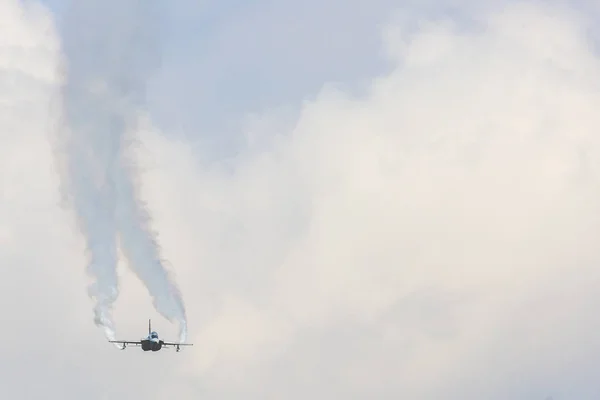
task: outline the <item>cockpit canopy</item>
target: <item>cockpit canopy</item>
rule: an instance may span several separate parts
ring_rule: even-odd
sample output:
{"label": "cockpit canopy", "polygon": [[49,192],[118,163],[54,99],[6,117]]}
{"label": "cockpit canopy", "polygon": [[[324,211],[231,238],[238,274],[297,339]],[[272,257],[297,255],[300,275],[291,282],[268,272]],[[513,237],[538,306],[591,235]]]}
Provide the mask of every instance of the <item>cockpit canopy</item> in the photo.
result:
{"label": "cockpit canopy", "polygon": [[152,339],[157,339],[158,337],[158,336],[157,332],[151,332],[151,335],[150,335]]}

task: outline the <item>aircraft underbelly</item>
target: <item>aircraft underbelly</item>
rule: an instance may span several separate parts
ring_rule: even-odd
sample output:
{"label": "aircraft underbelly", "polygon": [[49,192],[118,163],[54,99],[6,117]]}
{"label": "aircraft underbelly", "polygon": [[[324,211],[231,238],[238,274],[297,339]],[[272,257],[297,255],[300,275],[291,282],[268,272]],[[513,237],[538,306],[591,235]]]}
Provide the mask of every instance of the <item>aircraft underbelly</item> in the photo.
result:
{"label": "aircraft underbelly", "polygon": [[160,342],[156,342],[147,340],[143,340],[145,341],[142,341],[142,350],[145,351],[157,351],[161,349],[162,345]]}

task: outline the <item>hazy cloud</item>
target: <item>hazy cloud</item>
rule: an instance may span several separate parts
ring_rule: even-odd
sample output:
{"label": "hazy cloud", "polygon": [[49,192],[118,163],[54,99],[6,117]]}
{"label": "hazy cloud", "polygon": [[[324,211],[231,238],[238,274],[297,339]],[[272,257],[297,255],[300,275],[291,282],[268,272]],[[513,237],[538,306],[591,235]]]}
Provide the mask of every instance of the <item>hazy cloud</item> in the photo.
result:
{"label": "hazy cloud", "polygon": [[[185,291],[211,292],[202,299],[223,308],[217,317],[195,328],[204,353],[196,365],[211,393],[223,395],[227,382],[236,382],[225,391],[232,396],[303,398],[310,395],[322,398],[504,398],[523,399],[570,396],[592,398],[593,378],[584,372],[594,364],[599,344],[593,333],[599,322],[595,316],[598,209],[596,151],[598,61],[587,40],[586,19],[566,9],[531,3],[473,15],[469,30],[445,17],[421,23],[416,31],[405,13],[384,31],[385,49],[397,68],[374,80],[367,96],[356,97],[329,86],[315,101],[306,103],[292,128],[269,115],[248,129],[248,147],[236,160],[234,173],[183,156],[186,146],[172,143],[170,151],[158,136],[150,147],[165,158],[148,181],[149,195],[163,211],[160,223],[165,241],[178,265],[194,265],[203,282],[188,281]],[[194,167],[197,173],[190,181],[183,174]],[[232,334],[235,326],[243,327],[244,333]]]}
{"label": "hazy cloud", "polygon": [[[50,150],[46,143],[48,84],[34,78],[56,63],[54,42],[40,33],[49,15],[30,11],[20,18],[17,5],[0,15],[25,33],[1,49],[16,67],[3,73],[3,105],[17,111],[3,113],[0,154],[4,189],[1,260],[13,284],[0,294],[14,327],[9,342],[35,338],[42,329],[64,348],[4,349],[6,388],[19,390],[18,381],[37,377],[38,387],[25,387],[33,397],[44,390],[66,397],[117,398],[178,396],[182,399],[284,398],[481,399],[597,399],[596,375],[600,345],[595,333],[600,325],[594,307],[598,303],[599,165],[599,60],[588,39],[589,19],[567,8],[531,3],[472,14],[469,28],[452,19],[437,18],[415,25],[402,9],[382,33],[382,48],[394,67],[390,73],[374,77],[367,93],[358,96],[328,85],[293,117],[275,112],[255,116],[245,130],[247,145],[234,160],[216,164],[199,157],[186,142],[169,140],[148,121],[142,130],[145,145],[138,151],[144,171],[144,190],[166,258],[171,260],[188,307],[191,351],[153,355],[113,350],[90,322],[83,274],[83,242],[75,235],[71,221],[55,207],[57,178],[49,172]],[[115,315],[121,332],[142,333],[151,302],[134,276],[126,275]],[[160,384],[144,388],[137,384],[158,370],[162,374]],[[37,37],[38,46],[22,51],[27,37]],[[163,335],[173,335],[175,330],[158,319]],[[29,60],[49,53],[42,63]]]}

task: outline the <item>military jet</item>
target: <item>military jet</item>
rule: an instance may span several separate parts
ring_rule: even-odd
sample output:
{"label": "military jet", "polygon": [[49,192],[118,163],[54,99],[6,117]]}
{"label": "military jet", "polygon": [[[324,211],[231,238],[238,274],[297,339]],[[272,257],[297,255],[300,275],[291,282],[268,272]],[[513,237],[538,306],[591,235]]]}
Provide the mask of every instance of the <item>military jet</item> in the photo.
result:
{"label": "military jet", "polygon": [[148,325],[148,336],[144,339],[139,340],[141,341],[108,341],[111,343],[117,343],[122,344],[121,350],[125,350],[127,345],[137,346],[141,346],[143,351],[151,351],[155,352],[161,350],[163,347],[168,348],[169,345],[175,347],[177,352],[181,351],[180,350],[180,346],[194,346],[190,343],[176,343],[166,342],[160,339],[156,331],[152,331],[151,326],[151,321],[149,318]]}

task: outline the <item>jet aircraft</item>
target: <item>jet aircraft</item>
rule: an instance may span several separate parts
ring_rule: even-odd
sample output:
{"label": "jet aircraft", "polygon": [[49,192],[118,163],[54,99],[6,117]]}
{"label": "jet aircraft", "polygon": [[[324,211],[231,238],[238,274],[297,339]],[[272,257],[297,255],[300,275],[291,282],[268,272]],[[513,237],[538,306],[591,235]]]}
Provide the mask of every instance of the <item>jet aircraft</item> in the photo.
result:
{"label": "jet aircraft", "polygon": [[160,350],[169,346],[175,347],[177,352],[181,351],[180,350],[180,346],[194,346],[190,343],[178,343],[166,342],[160,339],[156,331],[152,331],[151,326],[151,321],[149,318],[148,332],[148,336],[144,339],[139,340],[141,341],[108,341],[111,343],[117,343],[122,344],[121,350],[125,350],[126,345],[141,346],[143,351],[151,351],[155,352]]}

